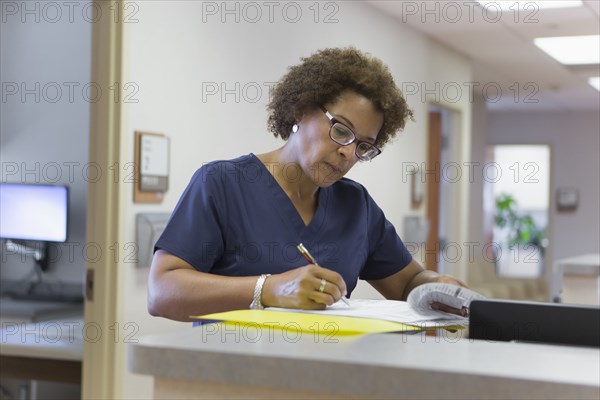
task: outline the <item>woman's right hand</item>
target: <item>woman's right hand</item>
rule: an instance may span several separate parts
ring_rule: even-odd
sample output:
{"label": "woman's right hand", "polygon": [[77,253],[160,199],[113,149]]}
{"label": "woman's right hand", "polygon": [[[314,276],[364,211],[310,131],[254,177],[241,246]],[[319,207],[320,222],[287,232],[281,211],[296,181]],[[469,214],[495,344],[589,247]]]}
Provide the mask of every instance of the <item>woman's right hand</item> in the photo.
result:
{"label": "woman's right hand", "polygon": [[[331,305],[336,302],[347,293],[346,285],[341,275],[335,271],[318,266],[314,264],[311,264],[278,274],[272,275],[265,280],[262,297],[262,304],[266,307],[276,307],[306,309],[324,309],[327,305]],[[322,291],[320,291],[322,282],[326,282]]]}

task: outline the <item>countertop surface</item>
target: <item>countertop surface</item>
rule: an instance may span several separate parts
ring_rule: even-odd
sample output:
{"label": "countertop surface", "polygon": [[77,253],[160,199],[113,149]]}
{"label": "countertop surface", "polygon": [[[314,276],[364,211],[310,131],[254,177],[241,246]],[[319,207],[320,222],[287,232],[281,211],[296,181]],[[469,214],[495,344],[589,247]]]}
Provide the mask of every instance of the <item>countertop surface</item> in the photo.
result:
{"label": "countertop surface", "polygon": [[97,335],[96,331],[92,329],[88,332],[80,315],[53,320],[34,322],[4,317],[0,319],[0,355],[5,356],[40,358],[48,359],[81,361],[83,354],[84,334],[92,339],[91,335]]}
{"label": "countertop surface", "polygon": [[582,275],[600,275],[600,254],[587,254],[579,256],[556,260],[555,263],[561,269],[564,274]]}
{"label": "countertop surface", "polygon": [[539,344],[494,342],[449,338],[444,336],[430,337],[422,335],[378,334],[349,337],[271,329],[245,328],[213,324],[177,332],[145,337],[130,346],[130,368],[132,372],[160,377],[279,388],[302,389],[343,394],[382,396],[395,396],[408,393],[439,397],[441,391],[448,396],[473,396],[489,393],[491,397],[540,397],[598,396],[600,392],[600,349]]}

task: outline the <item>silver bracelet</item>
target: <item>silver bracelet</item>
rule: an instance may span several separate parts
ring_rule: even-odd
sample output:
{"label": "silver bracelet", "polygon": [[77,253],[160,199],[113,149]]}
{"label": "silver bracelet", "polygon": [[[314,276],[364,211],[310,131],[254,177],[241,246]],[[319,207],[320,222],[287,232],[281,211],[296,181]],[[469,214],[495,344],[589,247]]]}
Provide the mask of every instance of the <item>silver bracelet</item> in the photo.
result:
{"label": "silver bracelet", "polygon": [[262,302],[262,294],[264,283],[267,277],[272,274],[262,274],[258,279],[255,286],[253,295],[253,299],[249,307],[251,309],[260,310],[264,309]]}

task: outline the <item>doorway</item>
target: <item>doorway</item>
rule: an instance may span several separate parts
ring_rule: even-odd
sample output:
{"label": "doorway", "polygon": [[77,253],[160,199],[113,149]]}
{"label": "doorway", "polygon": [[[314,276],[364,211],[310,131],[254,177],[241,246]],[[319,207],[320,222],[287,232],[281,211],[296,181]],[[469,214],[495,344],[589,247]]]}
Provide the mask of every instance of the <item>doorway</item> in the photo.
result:
{"label": "doorway", "polygon": [[491,238],[497,274],[503,277],[538,278],[544,275],[544,255],[548,245],[547,230],[549,221],[550,185],[550,147],[546,145],[495,145],[487,147],[484,173],[484,214],[486,237]]}
{"label": "doorway", "polygon": [[426,186],[427,196],[426,215],[430,228],[425,245],[423,258],[425,268],[444,274],[457,275],[458,269],[454,267],[462,258],[463,250],[460,245],[460,189],[464,176],[460,161],[460,148],[461,116],[460,112],[437,104],[430,104],[428,108],[428,142],[427,160],[421,172]]}

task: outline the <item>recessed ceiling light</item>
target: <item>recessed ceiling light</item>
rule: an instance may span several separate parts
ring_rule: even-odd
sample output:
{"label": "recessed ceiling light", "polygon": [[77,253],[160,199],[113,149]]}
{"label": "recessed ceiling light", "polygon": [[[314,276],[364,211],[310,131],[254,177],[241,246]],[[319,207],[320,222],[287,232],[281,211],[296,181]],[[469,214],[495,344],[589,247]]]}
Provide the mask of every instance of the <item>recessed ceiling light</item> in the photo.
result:
{"label": "recessed ceiling light", "polygon": [[600,91],[600,77],[590,77],[587,82],[597,90]]}
{"label": "recessed ceiling light", "polygon": [[566,8],[573,7],[578,7],[582,6],[582,0],[566,0],[564,1],[560,0],[552,1],[548,0],[544,1],[526,1],[504,0],[497,0],[495,1],[477,1],[484,7],[493,9],[514,10],[517,5],[519,10],[525,9],[532,10],[534,6],[537,9]]}
{"label": "recessed ceiling light", "polygon": [[566,65],[589,64],[596,64],[600,63],[600,35],[590,35],[586,36],[550,37],[534,39],[534,44],[559,62]]}

